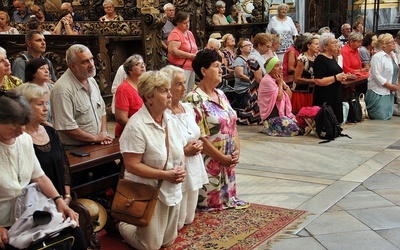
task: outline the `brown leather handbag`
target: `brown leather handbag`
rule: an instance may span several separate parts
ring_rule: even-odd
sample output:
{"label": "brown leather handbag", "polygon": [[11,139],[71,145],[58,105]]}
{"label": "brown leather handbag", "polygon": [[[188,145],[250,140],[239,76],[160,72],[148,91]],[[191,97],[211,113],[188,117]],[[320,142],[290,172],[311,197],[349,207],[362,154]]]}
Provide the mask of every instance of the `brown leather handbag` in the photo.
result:
{"label": "brown leather handbag", "polygon": [[[111,210],[111,216],[115,219],[121,221],[140,227],[145,227],[149,225],[153,213],[158,199],[159,191],[163,180],[159,180],[157,187],[131,181],[123,178],[124,174],[124,164],[121,164],[121,174],[113,200]],[[167,158],[163,170],[165,170],[168,160],[169,150],[168,130],[166,126],[166,138],[165,138],[167,150]]]}

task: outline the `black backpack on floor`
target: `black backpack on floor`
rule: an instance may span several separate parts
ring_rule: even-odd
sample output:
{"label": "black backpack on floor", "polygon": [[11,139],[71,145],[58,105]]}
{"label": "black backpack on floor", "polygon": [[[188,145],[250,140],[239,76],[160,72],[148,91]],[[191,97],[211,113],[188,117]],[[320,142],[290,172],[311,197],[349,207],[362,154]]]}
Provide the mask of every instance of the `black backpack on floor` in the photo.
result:
{"label": "black backpack on floor", "polygon": [[324,139],[326,140],[319,143],[325,143],[335,139],[336,138],[340,136],[345,136],[351,139],[349,136],[341,133],[342,129],[330,105],[324,103],[321,108],[317,114],[315,118],[316,126],[316,131],[319,138]]}

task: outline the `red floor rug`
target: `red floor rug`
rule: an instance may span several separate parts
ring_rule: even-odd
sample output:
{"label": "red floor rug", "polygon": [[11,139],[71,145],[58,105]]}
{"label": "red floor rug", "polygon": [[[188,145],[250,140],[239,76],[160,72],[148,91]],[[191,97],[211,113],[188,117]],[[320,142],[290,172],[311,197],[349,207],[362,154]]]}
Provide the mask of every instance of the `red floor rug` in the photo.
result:
{"label": "red floor rug", "polygon": [[[228,249],[233,250],[246,249],[246,250],[268,245],[271,240],[277,236],[289,232],[295,228],[305,217],[307,213],[306,211],[288,209],[263,205],[253,204],[248,208],[243,210],[227,210],[215,212],[207,212],[197,213],[195,220],[192,224],[184,227],[180,232],[173,246],[163,249],[166,250],[201,249]],[[129,249],[126,244],[122,242],[121,238],[116,236],[111,237],[104,233],[99,235],[99,240],[102,245],[102,249]]]}

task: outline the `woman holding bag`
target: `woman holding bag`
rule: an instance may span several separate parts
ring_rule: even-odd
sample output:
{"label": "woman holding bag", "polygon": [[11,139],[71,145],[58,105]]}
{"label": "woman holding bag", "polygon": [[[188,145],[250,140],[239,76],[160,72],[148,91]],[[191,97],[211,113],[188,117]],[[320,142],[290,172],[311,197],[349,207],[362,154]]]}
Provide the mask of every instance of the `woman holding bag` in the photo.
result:
{"label": "woman holding bag", "polygon": [[137,249],[157,249],[172,245],[177,236],[179,207],[182,197],[181,184],[186,178],[184,151],[183,149],[186,144],[174,120],[165,110],[171,105],[171,78],[168,74],[157,71],[149,71],[141,75],[137,84],[139,94],[144,101],[144,105],[129,120],[120,138],[120,148],[126,168],[125,179],[156,187],[159,180],[163,180],[160,190],[157,203],[149,225],[144,228],[121,222],[116,226],[126,242],[131,246]]}
{"label": "woman holding bag", "polygon": [[[0,248],[5,249],[14,249],[9,245],[9,228],[15,223],[14,212],[14,204],[15,200],[30,183],[37,183],[44,195],[53,199],[58,211],[62,214],[64,218],[68,217],[78,222],[78,214],[71,209],[65,202],[50,180],[43,171],[35,154],[31,136],[24,132],[25,125],[29,123],[32,113],[29,103],[20,95],[15,91],[8,91],[0,93],[0,166],[1,170],[0,179],[0,196],[2,197],[0,201]],[[74,237],[80,237],[82,244],[74,244],[73,249],[86,249],[86,245],[81,230],[74,230],[75,233]],[[21,244],[16,237],[17,243]]]}

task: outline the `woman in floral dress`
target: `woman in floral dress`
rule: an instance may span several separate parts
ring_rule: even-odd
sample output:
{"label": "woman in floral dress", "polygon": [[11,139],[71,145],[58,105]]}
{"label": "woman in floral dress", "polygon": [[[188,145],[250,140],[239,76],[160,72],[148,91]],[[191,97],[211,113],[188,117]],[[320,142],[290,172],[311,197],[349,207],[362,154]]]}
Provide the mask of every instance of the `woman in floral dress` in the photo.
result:
{"label": "woman in floral dress", "polygon": [[208,211],[221,210],[229,208],[246,208],[249,204],[237,198],[235,168],[239,161],[239,152],[240,148],[236,125],[236,114],[230,105],[226,97],[222,91],[216,88],[221,81],[222,77],[222,68],[221,70],[222,58],[215,50],[205,49],[197,53],[192,64],[193,68],[197,76],[201,79],[197,88],[187,94],[186,100],[192,104],[195,110],[197,123],[201,131],[201,139],[203,142],[203,157],[209,181],[199,192],[198,207],[198,211]]}

